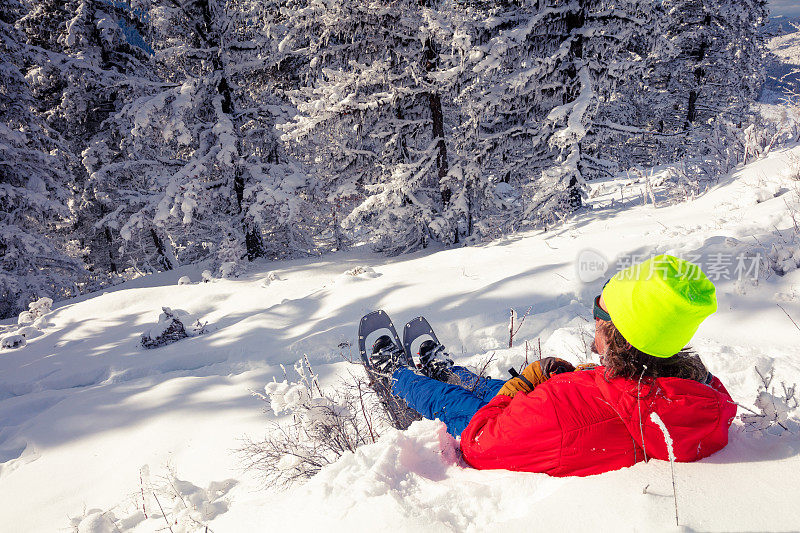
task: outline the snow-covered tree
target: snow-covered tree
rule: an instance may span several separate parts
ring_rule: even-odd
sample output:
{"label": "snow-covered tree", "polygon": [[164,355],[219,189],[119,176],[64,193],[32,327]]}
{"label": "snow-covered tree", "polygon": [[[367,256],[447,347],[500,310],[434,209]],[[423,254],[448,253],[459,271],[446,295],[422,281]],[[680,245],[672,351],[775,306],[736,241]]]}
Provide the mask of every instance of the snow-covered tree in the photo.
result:
{"label": "snow-covered tree", "polygon": [[[651,164],[680,159],[695,165],[730,165],[757,135],[747,111],[762,82],[764,0],[620,0],[158,0],[10,0],[0,4],[3,44],[2,121],[4,248],[31,252],[6,254],[6,272],[35,272],[41,257],[59,258],[63,284],[54,276],[31,284],[65,294],[82,273],[70,256],[83,258],[96,287],[132,270],[145,273],[208,260],[228,274],[236,274],[245,259],[288,257],[367,241],[389,255],[417,249],[432,241],[453,245],[471,234],[493,237],[529,224],[548,225],[581,207],[588,179],[636,164]],[[4,289],[4,301],[32,297],[42,290]]]}
{"label": "snow-covered tree", "polygon": [[347,205],[344,226],[354,231],[354,237],[372,241],[378,249],[392,255],[424,246],[431,239],[448,243],[458,239],[452,222],[445,214],[452,195],[445,183],[449,169],[446,107],[452,92],[452,80],[439,75],[443,70],[441,45],[449,30],[439,13],[425,1],[397,0],[386,3],[369,0],[335,0],[325,3],[290,2],[286,9],[286,33],[279,46],[287,60],[293,60],[303,67],[302,87],[291,94],[299,112],[292,122],[285,125],[285,140],[320,174],[321,188],[330,203]]}
{"label": "snow-covered tree", "polygon": [[724,130],[737,134],[748,121],[750,105],[755,101],[764,82],[765,41],[761,30],[768,13],[765,0],[665,0],[662,4],[662,31],[667,44],[654,56],[644,80],[659,97],[647,100],[651,111],[642,116],[647,117],[645,126],[663,135],[653,150],[658,152],[662,161],[703,155],[709,138]]}
{"label": "snow-covered tree", "polygon": [[606,126],[615,133],[598,147],[607,154],[614,156],[621,168],[643,165],[647,166],[680,161],[689,179],[701,181],[727,171],[743,158],[753,125],[758,132],[766,132],[758,116],[749,108],[757,96],[763,81],[764,43],[761,30],[766,14],[765,3],[760,1],[732,2],[725,0],[672,0],[653,5],[649,28],[637,41],[636,49],[644,61],[638,75],[622,80],[610,105],[600,106],[596,124]]}
{"label": "snow-covered tree", "polygon": [[600,156],[600,148],[607,135],[608,125],[596,121],[598,110],[613,100],[618,84],[634,75],[641,61],[635,46],[649,24],[646,1],[634,0],[616,2],[600,0],[547,0],[530,3],[499,5],[497,16],[489,19],[498,29],[486,43],[478,43],[469,56],[475,63],[471,70],[479,74],[468,88],[468,117],[476,133],[476,165],[491,182],[503,207],[508,209],[510,218],[540,222],[553,220],[580,207],[585,194],[586,179],[609,171],[614,162]]}
{"label": "snow-covered tree", "polygon": [[103,0],[29,0],[27,11],[17,24],[25,33],[27,43],[40,53],[35,59],[36,79],[34,87],[43,104],[41,108],[52,127],[67,135],[74,147],[82,146],[99,128],[101,123],[118,105],[118,100],[129,97],[126,81],[132,77],[142,75],[145,69],[146,52],[129,43],[119,23],[126,20],[131,24],[137,21],[121,3],[114,3]]}
{"label": "snow-covered tree", "polygon": [[[131,35],[143,27],[140,20],[131,12],[131,6],[121,2],[113,3],[102,0],[77,0],[59,1],[46,0],[39,2],[25,1],[25,12],[16,25],[24,34],[29,53],[29,62],[25,65],[28,79],[34,91],[37,111],[54,130],[58,131],[71,150],[79,155],[91,137],[102,133],[103,121],[127,101],[141,94],[141,85],[149,83],[148,53],[139,46],[131,44]],[[87,173],[78,160],[71,169],[72,187],[78,198],[72,205],[74,212],[74,232],[88,267],[97,281],[104,282],[110,274],[116,274],[121,259],[118,255],[119,239],[110,229],[96,223],[114,209],[102,196],[98,197],[87,181]]]}
{"label": "snow-covered tree", "polygon": [[84,274],[82,265],[66,253],[68,239],[66,231],[70,215],[67,205],[71,195],[70,153],[65,141],[33,112],[37,103],[22,68],[31,61],[30,50],[24,43],[24,36],[14,29],[13,23],[22,16],[22,5],[11,2],[0,7],[0,317],[5,318],[28,308],[28,303],[41,297],[59,298],[73,293]]}
{"label": "snow-covered tree", "polygon": [[[530,8],[515,2],[481,2],[448,2],[440,5],[440,26],[448,31],[439,31],[441,68],[435,77],[448,83],[453,94],[446,108],[450,139],[448,172],[442,183],[452,195],[443,215],[454,225],[458,235],[469,237],[476,234],[484,237],[509,232],[514,226],[510,208],[518,197],[510,184],[512,172],[516,178],[517,172],[499,171],[497,164],[513,167],[517,163],[522,165],[536,161],[536,155],[530,150],[524,158],[520,152],[529,148],[528,139],[522,139],[513,125],[504,130],[498,124],[508,122],[505,114],[517,104],[498,111],[498,91],[484,71],[484,66],[474,64],[485,55],[481,47],[500,32],[514,26]],[[504,153],[496,152],[498,145],[493,140],[501,136],[510,143],[516,143],[518,151],[510,148]],[[515,162],[508,162],[508,157],[519,156]]]}
{"label": "snow-covered tree", "polygon": [[745,114],[749,106],[756,98],[764,82],[765,38],[761,30],[768,13],[766,0],[665,0],[664,7],[668,18],[667,35],[672,41],[677,53],[674,61],[667,62],[662,66],[671,72],[665,75],[667,87],[680,103],[676,114],[668,118],[687,129],[722,114],[737,119]]}
{"label": "snow-covered tree", "polygon": [[154,51],[153,68],[162,81],[145,94],[127,104],[108,121],[108,137],[95,138],[83,155],[95,189],[107,194],[115,208],[103,222],[120,231],[129,253],[152,260],[142,266],[147,270],[173,267],[180,263],[213,258],[218,265],[266,255],[277,257],[299,251],[307,252],[311,246],[300,223],[306,179],[300,167],[284,157],[273,129],[275,116],[285,112],[269,91],[274,84],[268,44],[258,22],[265,20],[264,11],[272,6],[248,0],[224,2],[201,0],[177,3],[166,0],[148,4],[147,18]]}

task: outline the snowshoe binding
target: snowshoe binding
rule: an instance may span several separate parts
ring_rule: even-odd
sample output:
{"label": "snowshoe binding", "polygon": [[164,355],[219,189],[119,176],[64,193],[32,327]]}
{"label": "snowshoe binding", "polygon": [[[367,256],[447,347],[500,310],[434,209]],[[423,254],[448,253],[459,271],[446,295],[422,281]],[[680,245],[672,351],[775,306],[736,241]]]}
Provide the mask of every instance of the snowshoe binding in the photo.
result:
{"label": "snowshoe binding", "polygon": [[452,375],[451,369],[454,363],[445,350],[444,346],[432,340],[426,340],[421,343],[418,354],[420,360],[419,367],[422,374],[439,381],[449,382]]}
{"label": "snowshoe binding", "polygon": [[388,335],[383,335],[377,339],[373,345],[370,360],[373,372],[387,377],[391,377],[395,370],[403,366],[407,366],[405,352],[398,346],[394,343]]}
{"label": "snowshoe binding", "polygon": [[419,362],[416,366],[422,374],[433,379],[453,384],[460,385],[460,380],[451,370],[454,364],[444,347],[439,341],[433,329],[425,318],[421,316],[413,319],[405,325],[403,335],[404,340],[403,345],[408,358],[412,358],[412,344],[421,338],[428,337],[419,346],[418,350]]}

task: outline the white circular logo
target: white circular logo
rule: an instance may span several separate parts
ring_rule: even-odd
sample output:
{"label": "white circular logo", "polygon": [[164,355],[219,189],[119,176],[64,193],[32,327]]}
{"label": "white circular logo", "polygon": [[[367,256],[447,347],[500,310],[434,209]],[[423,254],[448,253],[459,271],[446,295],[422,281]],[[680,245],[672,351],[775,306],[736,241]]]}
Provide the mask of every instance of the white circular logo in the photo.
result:
{"label": "white circular logo", "polygon": [[578,254],[576,267],[578,278],[584,283],[590,283],[604,276],[608,268],[609,262],[599,251],[592,249],[584,249]]}

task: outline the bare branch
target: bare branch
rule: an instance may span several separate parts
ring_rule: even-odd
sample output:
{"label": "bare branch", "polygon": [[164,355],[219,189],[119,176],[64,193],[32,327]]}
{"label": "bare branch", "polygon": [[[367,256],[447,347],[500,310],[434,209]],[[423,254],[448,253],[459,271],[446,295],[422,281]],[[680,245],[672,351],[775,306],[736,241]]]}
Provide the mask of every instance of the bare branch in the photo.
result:
{"label": "bare branch", "polygon": [[800,327],[784,308],[779,304],[776,303],[776,304],[780,309],[784,311],[784,312],[791,321],[799,331],[800,329]]}

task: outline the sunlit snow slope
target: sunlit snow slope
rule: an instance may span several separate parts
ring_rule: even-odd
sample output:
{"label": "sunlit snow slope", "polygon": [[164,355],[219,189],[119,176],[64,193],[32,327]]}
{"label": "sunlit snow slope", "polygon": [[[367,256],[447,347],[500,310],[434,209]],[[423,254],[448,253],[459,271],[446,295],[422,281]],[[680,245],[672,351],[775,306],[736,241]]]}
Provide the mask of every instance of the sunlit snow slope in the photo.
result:
{"label": "sunlit snow slope", "polygon": [[[62,303],[47,317],[52,325],[23,348],[0,350],[0,518],[6,531],[163,531],[168,522],[174,531],[305,531],[316,525],[330,531],[493,531],[499,528],[555,530],[655,530],[676,528],[669,464],[658,460],[590,478],[551,478],[546,475],[474,470],[462,466],[456,445],[439,422],[418,422],[405,432],[387,430],[379,441],[341,459],[306,484],[281,493],[262,489],[256,476],[241,469],[234,451],[244,436],[261,437],[271,416],[251,394],[292,366],[305,353],[325,387],[355,368],[341,358],[340,342],[354,341],[357,320],[368,311],[384,308],[400,325],[416,315],[426,315],[459,363],[470,364],[494,353],[490,372],[497,377],[524,360],[524,342],[542,343],[544,354],[584,361],[592,327],[591,304],[606,278],[632,254],[639,258],[665,252],[686,257],[715,272],[734,274],[734,266],[720,266],[721,258],[760,257],[759,279],[716,279],[720,310],[702,325],[693,343],[712,372],[721,378],[737,402],[752,407],[760,380],[754,368],[775,373],[774,384],[800,382],[799,331],[790,318],[800,321],[799,225],[800,147],[777,151],[734,172],[697,197],[671,204],[684,193],[662,170],[653,175],[655,206],[641,181],[625,177],[593,184],[591,207],[563,225],[474,246],[427,251],[391,259],[361,251],[336,253],[323,258],[256,265],[243,278],[177,286],[180,275],[200,281],[199,269],[187,268],[126,283],[109,292]],[[680,524],[696,531],[800,530],[800,428],[781,436],[745,432],[737,419],[727,449],[699,463],[675,465]],[[140,332],[156,322],[161,306],[183,309],[207,321],[216,331],[153,350],[139,347]],[[608,274],[582,282],[577,261],[588,254],[608,261]],[[532,311],[508,349],[508,315],[512,307],[522,315],[530,305]],[[150,486],[160,483],[181,497],[152,497]],[[346,275],[356,265],[373,267],[375,274]]]}

